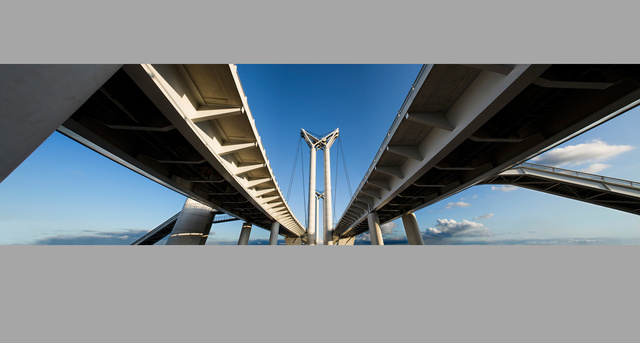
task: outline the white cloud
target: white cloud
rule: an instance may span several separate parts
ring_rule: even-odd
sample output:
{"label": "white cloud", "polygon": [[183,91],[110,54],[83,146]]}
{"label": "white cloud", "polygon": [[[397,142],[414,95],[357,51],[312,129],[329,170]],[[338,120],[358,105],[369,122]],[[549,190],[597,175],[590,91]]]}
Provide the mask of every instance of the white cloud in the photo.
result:
{"label": "white cloud", "polygon": [[634,147],[627,145],[610,145],[598,139],[594,139],[585,143],[553,149],[532,159],[532,162],[558,167],[569,166],[574,166],[589,163],[598,163],[607,160],[620,154],[634,149]]}
{"label": "white cloud", "polygon": [[488,213],[490,214],[487,214],[472,218],[475,220],[485,219],[489,219],[493,217],[495,215],[492,213]]}
{"label": "white cloud", "polygon": [[458,222],[452,219],[438,219],[434,229],[433,227],[427,228],[423,236],[427,239],[432,238],[447,237],[480,236],[486,236],[490,235],[490,229],[484,226],[483,224],[471,221],[465,220]]}
{"label": "white cloud", "polygon": [[460,201],[460,202],[453,203],[453,202],[448,203],[445,209],[451,209],[455,206],[456,207],[463,207],[461,208],[467,207],[472,205],[469,203],[464,202]]}
{"label": "white cloud", "polygon": [[380,226],[381,233],[384,235],[385,234],[392,234],[394,230],[397,226],[397,224],[393,222],[389,222]]}
{"label": "white cloud", "polygon": [[611,165],[600,163],[594,163],[589,166],[589,167],[579,170],[582,172],[594,174],[601,172],[601,171],[610,167],[611,167]]}
{"label": "white cloud", "polygon": [[371,241],[370,233],[368,231],[359,236],[361,237],[362,241],[369,242]]}
{"label": "white cloud", "polygon": [[498,191],[507,192],[514,191],[518,189],[518,187],[510,185],[505,185],[501,186],[492,186],[491,189],[493,191]]}

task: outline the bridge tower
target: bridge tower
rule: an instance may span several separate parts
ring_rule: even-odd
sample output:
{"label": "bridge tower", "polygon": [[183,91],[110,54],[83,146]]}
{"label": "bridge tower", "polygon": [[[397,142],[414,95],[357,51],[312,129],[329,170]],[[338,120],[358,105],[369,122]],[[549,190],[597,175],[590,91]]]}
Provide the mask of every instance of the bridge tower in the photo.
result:
{"label": "bridge tower", "polygon": [[332,202],[331,195],[330,152],[330,147],[338,137],[339,133],[339,128],[322,138],[318,138],[301,128],[301,135],[310,147],[310,165],[309,188],[309,193],[308,226],[307,230],[308,236],[307,241],[309,245],[316,245],[317,240],[316,235],[316,215],[315,211],[316,197],[316,151],[320,149],[324,150],[324,191],[323,212],[324,216],[323,220],[324,236],[323,235],[324,244],[332,245],[333,241],[333,231],[331,206]]}

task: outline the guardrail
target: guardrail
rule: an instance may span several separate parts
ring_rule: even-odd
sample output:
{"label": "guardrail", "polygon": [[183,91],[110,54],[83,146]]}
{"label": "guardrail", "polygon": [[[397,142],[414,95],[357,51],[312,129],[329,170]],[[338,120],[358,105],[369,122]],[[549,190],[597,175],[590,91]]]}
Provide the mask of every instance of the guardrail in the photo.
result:
{"label": "guardrail", "polygon": [[536,164],[530,163],[521,163],[511,168],[511,169],[524,168],[535,169],[545,171],[549,171],[560,174],[564,174],[578,177],[586,179],[595,180],[609,183],[622,185],[636,188],[640,188],[640,183],[631,181],[614,178],[582,172],[560,168]]}
{"label": "guardrail", "polygon": [[372,162],[366,172],[364,176],[352,198],[356,196],[359,190],[363,187],[367,180],[367,177],[372,171],[375,167],[377,160],[383,149],[387,145],[394,130],[399,121],[403,119],[404,115],[403,115],[405,107],[407,106],[411,97],[418,91],[416,88],[422,75],[429,72],[431,69],[432,65],[423,65],[420,70],[417,76],[412,85],[410,90],[397,113],[392,124],[388,130]]}

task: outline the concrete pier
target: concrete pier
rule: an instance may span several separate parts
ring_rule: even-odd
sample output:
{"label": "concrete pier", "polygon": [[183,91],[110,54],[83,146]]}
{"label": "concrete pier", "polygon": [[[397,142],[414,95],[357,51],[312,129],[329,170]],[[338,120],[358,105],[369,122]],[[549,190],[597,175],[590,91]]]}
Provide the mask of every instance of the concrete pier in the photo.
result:
{"label": "concrete pier", "polygon": [[242,229],[239,237],[238,244],[239,245],[248,245],[250,233],[252,227],[252,223],[244,222],[242,226]]}
{"label": "concrete pier", "polygon": [[403,226],[404,226],[409,245],[424,245],[423,239],[414,213],[408,213],[402,216]]}
{"label": "concrete pier", "polygon": [[369,229],[371,240],[371,245],[384,245],[379,221],[378,214],[372,211],[367,217]]}
{"label": "concrete pier", "polygon": [[215,213],[213,209],[194,200],[187,198],[174,227],[165,245],[204,245],[208,237],[215,215]]}
{"label": "concrete pier", "polygon": [[280,224],[277,222],[273,222],[271,228],[270,234],[269,245],[277,245],[279,228]]}

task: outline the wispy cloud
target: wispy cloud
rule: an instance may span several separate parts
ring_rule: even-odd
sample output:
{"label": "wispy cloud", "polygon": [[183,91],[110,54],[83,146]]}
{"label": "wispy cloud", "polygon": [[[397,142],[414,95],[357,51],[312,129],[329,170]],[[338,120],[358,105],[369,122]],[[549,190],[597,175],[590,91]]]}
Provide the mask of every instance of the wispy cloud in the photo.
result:
{"label": "wispy cloud", "polygon": [[359,240],[363,242],[371,242],[371,239],[370,234],[368,231],[362,234],[357,237],[356,236],[356,241]]}
{"label": "wispy cloud", "polygon": [[448,203],[445,209],[451,209],[454,207],[460,207],[462,208],[471,206],[471,204],[469,203],[464,202],[460,201],[460,202],[453,203],[453,202]]}
{"label": "wispy cloud", "polygon": [[480,223],[467,220],[463,220],[462,222],[458,222],[452,219],[438,219],[434,227],[427,228],[422,238],[429,239],[435,239],[449,237],[461,237],[484,236],[490,236],[490,229]]}
{"label": "wispy cloud", "polygon": [[600,171],[609,166],[601,163],[606,160],[610,159],[635,148],[629,145],[611,145],[599,139],[594,139],[585,143],[553,149],[543,154],[532,159],[532,162],[558,167],[571,166],[577,166],[588,163],[593,164],[586,169]]}
{"label": "wispy cloud", "polygon": [[610,167],[611,167],[611,165],[602,163],[594,163],[590,165],[589,166],[589,167],[579,170],[582,172],[594,174],[598,173]]}
{"label": "wispy cloud", "polygon": [[475,220],[489,219],[493,217],[495,215],[492,213],[488,213],[490,214],[487,214],[472,218]]}
{"label": "wispy cloud", "polygon": [[518,187],[510,185],[503,185],[501,186],[491,186],[491,190],[494,191],[508,192],[517,190],[518,188]]}
{"label": "wispy cloud", "polygon": [[87,234],[68,236],[64,235],[42,238],[30,243],[34,245],[129,245],[136,239],[148,232],[145,230],[133,230],[109,232],[98,232],[90,230],[84,230]]}

